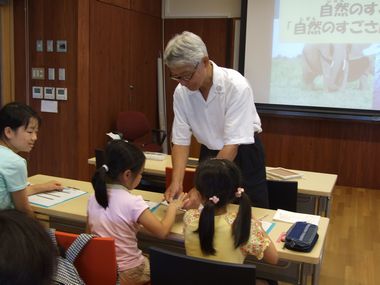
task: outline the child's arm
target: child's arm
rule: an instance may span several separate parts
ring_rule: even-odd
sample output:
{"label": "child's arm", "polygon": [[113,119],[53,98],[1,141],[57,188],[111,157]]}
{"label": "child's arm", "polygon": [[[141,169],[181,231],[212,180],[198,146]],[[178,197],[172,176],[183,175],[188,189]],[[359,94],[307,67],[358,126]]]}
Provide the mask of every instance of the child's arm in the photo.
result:
{"label": "child's arm", "polygon": [[278,254],[274,244],[270,238],[267,234],[263,229],[261,225],[261,222],[252,217],[251,224],[251,235],[247,243],[243,246],[243,250],[248,254],[255,255],[259,260],[261,259],[268,263],[273,264],[277,264],[278,260]]}
{"label": "child's arm", "polygon": [[[264,254],[263,260],[268,263],[273,264],[277,264],[278,262],[278,254],[277,250],[274,245],[272,241],[270,240],[270,242],[269,246],[265,249]],[[271,239],[269,238],[268,236],[268,239]]]}
{"label": "child's arm", "polygon": [[151,213],[149,209],[147,209],[139,216],[138,222],[146,229],[155,236],[163,239],[167,237],[174,223],[177,209],[182,208],[187,199],[186,200],[187,193],[181,193],[177,200],[171,200],[168,206],[165,217],[160,221],[155,215]]}
{"label": "child's arm", "polygon": [[54,181],[50,181],[46,183],[36,184],[35,184],[27,186],[27,195],[29,196],[35,194],[39,194],[37,193],[52,191],[57,190],[61,190],[64,188],[60,182]]}
{"label": "child's arm", "polygon": [[269,246],[265,249],[263,259],[266,262],[272,264],[277,264],[278,262],[278,252],[269,236],[267,234],[265,230],[263,229],[260,221],[253,217],[253,220],[259,224],[262,231],[264,235],[270,242]]}
{"label": "child's arm", "polygon": [[31,207],[27,198],[27,192],[26,188],[24,189],[19,191],[11,192],[12,199],[15,206],[15,209],[23,212],[34,218],[34,213]]}

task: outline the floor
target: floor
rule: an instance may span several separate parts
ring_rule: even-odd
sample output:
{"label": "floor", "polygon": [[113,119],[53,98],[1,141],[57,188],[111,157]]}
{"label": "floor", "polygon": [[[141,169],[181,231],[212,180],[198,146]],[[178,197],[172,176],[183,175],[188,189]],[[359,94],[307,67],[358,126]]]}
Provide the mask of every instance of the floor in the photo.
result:
{"label": "floor", "polygon": [[[320,285],[338,285],[342,284],[349,285],[375,285],[380,284],[380,190],[371,190],[367,189],[337,186],[334,190],[330,218],[331,218],[326,241],[325,254],[322,265],[320,277]],[[283,285],[288,284],[281,282],[279,284]]]}

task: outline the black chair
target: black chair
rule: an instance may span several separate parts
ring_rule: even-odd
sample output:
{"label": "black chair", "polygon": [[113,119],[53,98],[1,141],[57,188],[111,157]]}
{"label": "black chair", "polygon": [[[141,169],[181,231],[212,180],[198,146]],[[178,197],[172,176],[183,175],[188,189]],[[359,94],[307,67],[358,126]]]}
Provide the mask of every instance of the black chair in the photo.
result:
{"label": "black chair", "polygon": [[256,270],[254,265],[250,264],[236,264],[216,261],[200,258],[191,257],[186,255],[172,252],[155,247],[150,247],[150,255],[151,285],[159,285],[163,284],[168,285],[174,284],[189,285],[209,285],[238,284],[242,285],[247,284],[251,285],[256,283]]}
{"label": "black chair", "polygon": [[[268,196],[269,204],[269,208],[275,210],[280,209],[297,212],[297,203],[298,181],[268,180],[267,179]],[[257,274],[259,278],[268,279],[276,279],[280,276],[289,276],[289,280],[298,280],[299,268],[299,264],[298,264],[283,260],[280,260],[278,264],[274,266],[274,265],[267,264],[260,262],[256,263],[257,269]],[[278,282],[274,280],[267,280],[270,285],[274,284],[278,284]]]}
{"label": "black chair", "polygon": [[97,169],[101,167],[102,167],[102,166],[105,162],[105,154],[103,149],[95,149],[96,168]]}
{"label": "black chair", "polygon": [[297,211],[297,203],[298,181],[287,181],[271,180],[267,180],[269,207],[271,209],[277,210],[278,209],[282,209],[290,211]]}

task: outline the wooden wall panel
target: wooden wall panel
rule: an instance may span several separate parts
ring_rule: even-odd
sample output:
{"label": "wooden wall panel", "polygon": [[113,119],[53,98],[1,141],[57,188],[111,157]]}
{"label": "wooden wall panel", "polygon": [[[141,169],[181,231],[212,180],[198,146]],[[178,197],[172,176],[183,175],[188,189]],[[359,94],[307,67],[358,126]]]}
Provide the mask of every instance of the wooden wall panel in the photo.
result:
{"label": "wooden wall panel", "polygon": [[[173,36],[187,30],[192,32],[200,36],[206,44],[208,50],[209,58],[214,61],[217,65],[225,67],[231,67],[230,65],[233,54],[230,48],[233,41],[233,35],[232,30],[233,26],[232,19],[165,19],[164,26],[164,47]],[[165,68],[166,103],[167,121],[168,135],[170,136],[174,114],[172,105],[173,103],[173,93],[177,83],[169,78],[169,72],[167,68]],[[190,151],[190,155],[197,158],[199,154],[199,144],[193,139]]]}
{"label": "wooden wall panel", "polygon": [[122,8],[128,8],[128,10],[131,6],[130,0],[99,0],[97,1],[102,2],[116,6],[118,6]]}
{"label": "wooden wall panel", "polygon": [[156,17],[161,18],[161,9],[162,3],[161,5],[161,0],[143,0],[145,1],[137,0],[130,0],[132,1],[131,6],[132,9],[139,12],[151,15]]}
{"label": "wooden wall panel", "polygon": [[146,114],[153,127],[158,128],[158,89],[157,66],[157,60],[162,52],[162,34],[161,19],[148,15],[143,15],[134,11],[129,11],[128,14],[132,24],[130,32],[130,40],[136,44],[131,45],[131,49],[130,62],[125,63],[133,69],[130,72],[130,80],[126,84],[133,86],[133,90],[129,88],[131,100],[129,105],[129,109],[138,110]]}
{"label": "wooden wall panel", "polygon": [[90,0],[81,0],[77,2],[78,12],[77,53],[77,88],[76,107],[77,116],[79,116],[77,123],[76,138],[78,152],[77,157],[78,171],[77,169],[78,179],[86,179],[92,176],[93,172],[92,169],[89,170],[87,162],[88,157],[92,155],[92,153],[89,149],[90,133],[90,129],[89,125],[90,119],[89,115],[90,103],[90,25]]}
{"label": "wooden wall panel", "polygon": [[265,146],[267,159],[267,165],[274,166],[281,166],[290,168],[338,174],[338,184],[356,187],[362,187],[380,189],[380,177],[377,172],[380,168],[380,125],[373,123],[320,119],[311,119],[280,117],[274,117],[266,115],[262,115],[263,131],[261,135]]}
{"label": "wooden wall panel", "polygon": [[3,3],[0,7],[0,46],[1,44],[0,53],[0,106],[14,99],[14,72],[13,49],[13,32],[14,34],[13,25],[13,6],[7,3]]}
{"label": "wooden wall panel", "polygon": [[[30,86],[39,86],[66,87],[68,91],[68,101],[60,101],[58,107],[59,113],[41,113],[42,120],[42,124],[39,135],[39,139],[35,148],[30,155],[29,170],[30,174],[41,173],[72,178],[78,177],[78,160],[77,137],[78,132],[77,127],[78,120],[81,120],[81,113],[77,111],[77,100],[76,83],[77,67],[76,63],[77,55],[77,0],[53,1],[36,0],[34,1],[29,1],[29,52],[30,57],[29,62],[30,68],[35,67],[41,67],[45,68],[45,80],[30,80]],[[54,45],[54,52],[46,52],[46,40],[53,40],[55,45],[57,40],[67,40],[67,53],[57,53]],[[31,90],[29,90],[28,95],[30,105],[36,110],[40,110],[41,99],[31,99]],[[56,81],[47,80],[47,68],[56,68]],[[58,68],[66,68],[66,81],[58,81]],[[44,44],[44,52],[36,52],[36,40],[43,40]]]}
{"label": "wooden wall panel", "polygon": [[[17,85],[16,98],[26,102],[39,111],[41,100],[31,98],[31,86],[68,87],[68,101],[59,101],[59,114],[41,113],[43,122],[36,147],[30,155],[29,174],[40,173],[80,179],[90,179],[92,172],[87,163],[87,159],[94,154],[94,148],[103,147],[107,140],[105,133],[114,129],[118,111],[131,109],[143,111],[147,114],[153,127],[157,127],[157,58],[161,50],[161,18],[150,15],[150,8],[158,5],[161,1],[152,2],[147,0],[148,6],[135,3],[136,9],[149,9],[143,13],[133,11],[129,1],[105,0],[38,0],[28,1],[20,0],[15,2],[15,57],[18,61],[16,68],[17,79],[21,82]],[[57,68],[64,67],[66,71],[66,81],[30,80],[31,67],[43,67],[47,77],[47,67]],[[46,52],[46,40],[68,40],[68,53]],[[44,52],[35,52],[36,40],[44,40]],[[28,14],[28,23],[24,23]],[[134,84],[134,88],[128,87]]]}
{"label": "wooden wall panel", "polygon": [[91,84],[90,95],[90,137],[91,135],[90,150],[94,150],[98,147],[104,147],[107,141],[106,133],[115,129],[116,118],[119,111],[126,109],[127,103],[125,103],[123,97],[128,96],[124,87],[124,83],[128,77],[128,67],[125,63],[125,58],[129,52],[129,48],[125,36],[128,30],[129,23],[125,16],[125,9],[115,6],[102,3],[103,2],[93,1],[91,7],[91,36],[90,63],[91,69],[90,78]]}
{"label": "wooden wall panel", "polygon": [[105,145],[107,140],[105,133],[116,129],[116,120],[118,112],[128,110],[136,110],[145,113],[153,127],[157,127],[158,118],[157,105],[157,59],[161,51],[162,28],[160,19],[156,17],[97,1],[93,1],[91,11],[91,52],[90,63],[91,67],[90,130],[91,141],[90,151]]}
{"label": "wooden wall panel", "polygon": [[17,1],[13,1],[14,25],[14,53],[15,75],[15,82],[18,82],[15,85],[15,100],[21,102],[26,102],[26,96],[25,92],[26,88],[26,54],[25,49],[26,45],[25,38],[26,33],[25,28],[25,0],[19,0]]}

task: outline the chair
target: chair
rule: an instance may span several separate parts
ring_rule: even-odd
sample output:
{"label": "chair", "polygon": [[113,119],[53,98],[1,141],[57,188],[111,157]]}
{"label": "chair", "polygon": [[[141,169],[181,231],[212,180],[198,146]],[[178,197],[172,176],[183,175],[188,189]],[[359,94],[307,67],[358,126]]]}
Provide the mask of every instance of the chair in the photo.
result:
{"label": "chair", "polygon": [[276,210],[280,208],[285,210],[292,211],[297,211],[297,203],[298,181],[287,181],[271,180],[267,180],[268,196],[269,204],[269,208]]}
{"label": "chair", "polygon": [[96,169],[100,168],[105,162],[105,153],[103,149],[95,149],[95,156],[96,162],[95,160],[96,165]]}
{"label": "chair", "polygon": [[[269,208],[274,210],[281,209],[295,212],[297,209],[297,203],[298,181],[268,180],[267,179],[268,196],[269,204]],[[280,260],[278,264],[276,265],[267,264],[260,261],[255,262],[257,269],[257,274],[260,278],[269,279],[276,279],[281,276],[285,276],[288,278],[290,283],[293,280],[299,280],[300,265],[289,261]],[[277,282],[273,280],[268,280],[269,284],[277,284]]]}
{"label": "chair", "polygon": [[[100,284],[105,285],[115,285],[117,280],[117,268],[115,248],[115,243],[113,238],[96,237],[89,241],[89,242],[83,249],[75,261],[75,265],[80,276],[87,285],[96,285]],[[77,234],[56,231],[55,234],[56,235],[57,243],[65,249],[67,249],[77,237]]]}
{"label": "chair", "polygon": [[[166,137],[166,131],[156,129],[152,129],[148,120],[148,119],[144,113],[136,111],[125,111],[119,113],[117,119],[116,125],[118,133],[122,135],[122,138],[134,143],[144,151],[157,152],[162,152],[162,145]],[[140,141],[147,135],[151,135],[151,141]]]}
{"label": "chair", "polygon": [[242,285],[247,284],[251,285],[256,283],[256,273],[255,266],[251,264],[238,264],[222,262],[206,259],[187,256],[183,254],[176,253],[155,247],[151,247],[149,250],[150,255],[151,285],[155,285],[166,284],[164,285],[179,284],[183,285],[192,284],[202,285],[225,284],[238,284]]}
{"label": "chair", "polygon": [[[185,192],[189,192],[194,186],[194,181],[195,171],[189,170],[185,170],[184,178],[183,183],[183,191]],[[172,174],[173,170],[172,167],[166,167],[165,170],[165,177],[166,189],[169,187],[172,179]]]}

